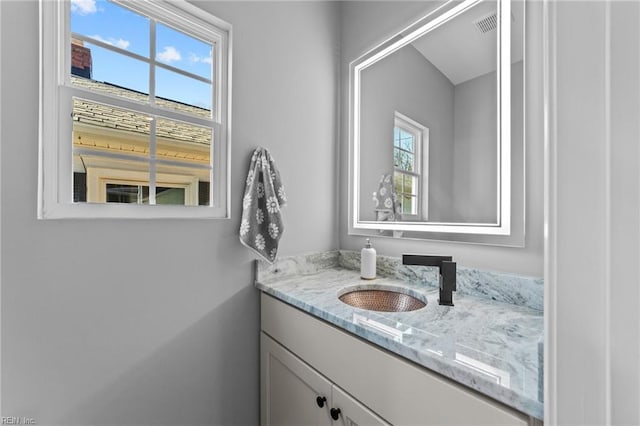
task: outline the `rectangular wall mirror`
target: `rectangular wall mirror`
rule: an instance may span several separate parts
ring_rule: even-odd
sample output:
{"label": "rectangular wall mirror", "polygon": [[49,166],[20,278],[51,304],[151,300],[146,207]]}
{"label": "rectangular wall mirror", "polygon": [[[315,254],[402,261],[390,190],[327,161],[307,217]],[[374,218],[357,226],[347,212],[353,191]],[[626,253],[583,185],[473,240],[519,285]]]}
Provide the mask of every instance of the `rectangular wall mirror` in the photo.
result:
{"label": "rectangular wall mirror", "polygon": [[436,239],[518,246],[524,243],[524,1],[468,0],[446,2],[350,64],[350,234]]}

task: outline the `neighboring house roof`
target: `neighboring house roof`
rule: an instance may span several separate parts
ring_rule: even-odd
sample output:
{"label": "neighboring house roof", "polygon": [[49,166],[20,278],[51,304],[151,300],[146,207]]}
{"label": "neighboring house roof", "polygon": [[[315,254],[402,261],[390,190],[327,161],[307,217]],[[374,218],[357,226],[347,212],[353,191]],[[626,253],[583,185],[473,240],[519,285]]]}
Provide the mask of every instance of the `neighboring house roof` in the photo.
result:
{"label": "neighboring house roof", "polygon": [[[75,122],[107,129],[113,129],[147,135],[150,135],[150,124],[148,118],[142,114],[76,98],[74,102],[73,118]],[[190,143],[211,145],[211,129],[160,118],[156,124],[156,137]],[[142,101],[147,101],[149,95],[110,84],[72,75],[71,80],[73,84],[90,90],[135,100]],[[189,114],[210,117],[211,111],[198,107],[156,97],[156,105]]]}

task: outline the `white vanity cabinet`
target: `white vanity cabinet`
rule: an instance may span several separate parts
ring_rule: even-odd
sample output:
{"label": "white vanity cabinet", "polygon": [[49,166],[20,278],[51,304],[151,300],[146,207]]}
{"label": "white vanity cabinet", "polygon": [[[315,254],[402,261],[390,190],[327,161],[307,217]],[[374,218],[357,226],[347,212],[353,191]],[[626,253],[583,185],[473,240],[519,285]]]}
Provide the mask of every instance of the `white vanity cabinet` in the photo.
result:
{"label": "white vanity cabinet", "polygon": [[[513,425],[524,426],[536,424],[528,416],[377,347],[326,322],[318,319],[263,292],[261,300],[261,420],[263,425],[387,425]],[[319,408],[316,401],[318,396],[327,398],[327,406]],[[331,417],[330,408],[341,409],[336,422]]]}
{"label": "white vanity cabinet", "polygon": [[357,426],[371,425],[388,426],[389,424],[347,394],[294,355],[265,334],[261,333],[261,425],[282,426],[286,425],[297,426],[307,425],[312,426],[332,425]]}

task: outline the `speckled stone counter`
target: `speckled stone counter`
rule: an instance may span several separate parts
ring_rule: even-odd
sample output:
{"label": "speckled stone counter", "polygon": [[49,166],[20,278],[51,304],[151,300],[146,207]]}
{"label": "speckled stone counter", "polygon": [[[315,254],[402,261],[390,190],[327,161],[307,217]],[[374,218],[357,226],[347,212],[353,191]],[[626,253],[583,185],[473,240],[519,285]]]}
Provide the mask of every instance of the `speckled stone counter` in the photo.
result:
{"label": "speckled stone counter", "polygon": [[[333,251],[279,259],[273,266],[261,261],[256,261],[256,288],[379,346],[538,419],[543,419],[542,386],[542,368],[539,355],[539,343],[543,334],[543,323],[542,306],[542,280],[463,268],[458,268],[458,292],[454,293],[454,307],[438,306],[437,273],[435,268],[407,267],[400,264],[400,259],[378,256],[378,278],[372,281],[361,280],[359,276],[359,253],[344,251]],[[342,303],[337,297],[348,289],[362,285],[383,288],[400,287],[427,302],[427,306],[416,311],[401,313],[384,313],[358,309]],[[495,286],[486,280],[497,282]]]}

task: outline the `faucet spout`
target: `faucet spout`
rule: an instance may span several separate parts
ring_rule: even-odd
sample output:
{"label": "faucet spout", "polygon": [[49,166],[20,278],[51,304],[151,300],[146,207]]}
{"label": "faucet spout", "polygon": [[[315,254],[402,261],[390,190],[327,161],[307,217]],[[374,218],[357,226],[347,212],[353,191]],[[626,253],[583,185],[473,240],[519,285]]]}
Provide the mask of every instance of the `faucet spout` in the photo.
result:
{"label": "faucet spout", "polygon": [[456,290],[456,262],[453,263],[452,256],[413,255],[407,254],[403,254],[402,259],[403,265],[430,266],[439,268],[439,305],[454,306],[452,292]]}

